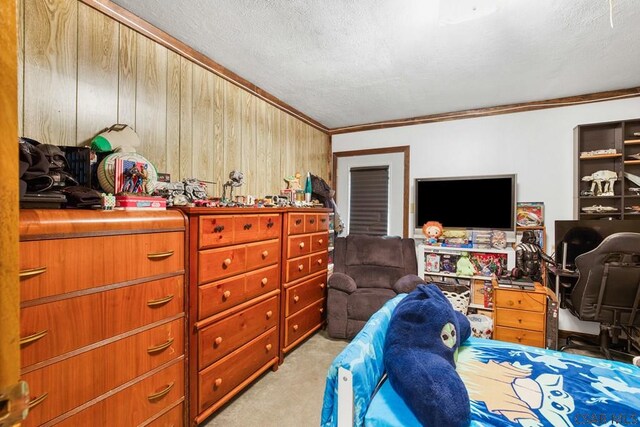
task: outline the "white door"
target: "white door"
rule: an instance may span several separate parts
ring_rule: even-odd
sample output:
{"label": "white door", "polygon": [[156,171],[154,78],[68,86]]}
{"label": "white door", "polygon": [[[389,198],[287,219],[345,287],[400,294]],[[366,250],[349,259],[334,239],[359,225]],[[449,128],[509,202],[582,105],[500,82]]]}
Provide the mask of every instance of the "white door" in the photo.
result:
{"label": "white door", "polygon": [[387,226],[387,234],[394,236],[404,236],[404,209],[405,203],[404,199],[405,173],[404,169],[405,161],[405,153],[401,152],[391,152],[393,153],[347,156],[340,156],[340,153],[334,153],[336,157],[336,202],[339,214],[345,226],[344,235],[349,234],[351,186],[351,170],[355,168],[370,167],[388,167],[389,174]]}

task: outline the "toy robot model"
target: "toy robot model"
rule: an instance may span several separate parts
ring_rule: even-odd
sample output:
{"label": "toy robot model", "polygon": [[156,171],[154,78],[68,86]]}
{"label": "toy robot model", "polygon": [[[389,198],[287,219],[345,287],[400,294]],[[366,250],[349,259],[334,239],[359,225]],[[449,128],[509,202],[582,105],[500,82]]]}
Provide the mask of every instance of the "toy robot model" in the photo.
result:
{"label": "toy robot model", "polygon": [[513,275],[516,276],[521,275],[526,276],[535,281],[540,282],[542,278],[541,269],[541,262],[544,261],[556,265],[555,261],[550,257],[538,246],[535,234],[532,230],[525,230],[520,243],[516,247],[516,267]]}
{"label": "toy robot model", "polygon": [[[244,184],[244,177],[243,173],[239,171],[233,170],[229,175],[229,180],[223,186],[223,190],[222,201],[229,201],[233,200],[233,189],[240,186]],[[226,192],[227,188],[230,188],[230,193],[228,199],[226,196]]]}

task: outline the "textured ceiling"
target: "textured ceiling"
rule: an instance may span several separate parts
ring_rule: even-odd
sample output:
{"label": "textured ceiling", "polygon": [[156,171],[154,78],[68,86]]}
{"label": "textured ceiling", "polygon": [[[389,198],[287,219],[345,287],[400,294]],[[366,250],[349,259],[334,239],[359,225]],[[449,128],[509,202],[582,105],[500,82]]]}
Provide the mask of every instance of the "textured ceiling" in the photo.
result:
{"label": "textured ceiling", "polygon": [[610,25],[609,0],[372,0],[368,1],[326,0],[174,0],[114,0],[120,5],[326,126],[330,128],[476,108],[547,99],[640,86],[640,0],[613,0],[613,29]]}

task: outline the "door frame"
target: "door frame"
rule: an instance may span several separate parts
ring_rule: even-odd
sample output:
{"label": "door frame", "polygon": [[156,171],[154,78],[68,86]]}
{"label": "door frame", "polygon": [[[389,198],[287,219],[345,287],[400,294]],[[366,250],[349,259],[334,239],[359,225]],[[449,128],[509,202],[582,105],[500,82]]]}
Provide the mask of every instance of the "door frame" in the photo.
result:
{"label": "door frame", "polygon": [[403,237],[408,238],[409,206],[409,202],[410,152],[410,146],[406,145],[404,146],[400,146],[371,149],[357,150],[337,152],[333,152],[333,185],[337,195],[338,183],[338,177],[337,173],[338,159],[344,157],[364,156],[371,155],[395,153],[403,153],[404,159],[404,169],[403,173],[404,177],[403,192]]}

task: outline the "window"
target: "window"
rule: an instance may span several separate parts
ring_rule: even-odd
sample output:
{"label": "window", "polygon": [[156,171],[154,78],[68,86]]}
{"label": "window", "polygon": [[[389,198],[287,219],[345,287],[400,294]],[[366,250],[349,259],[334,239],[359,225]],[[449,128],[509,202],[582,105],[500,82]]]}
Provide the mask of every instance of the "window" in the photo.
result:
{"label": "window", "polygon": [[349,234],[363,234],[379,236],[388,235],[389,171],[389,166],[377,166],[375,167],[359,167],[350,169],[350,201]]}

